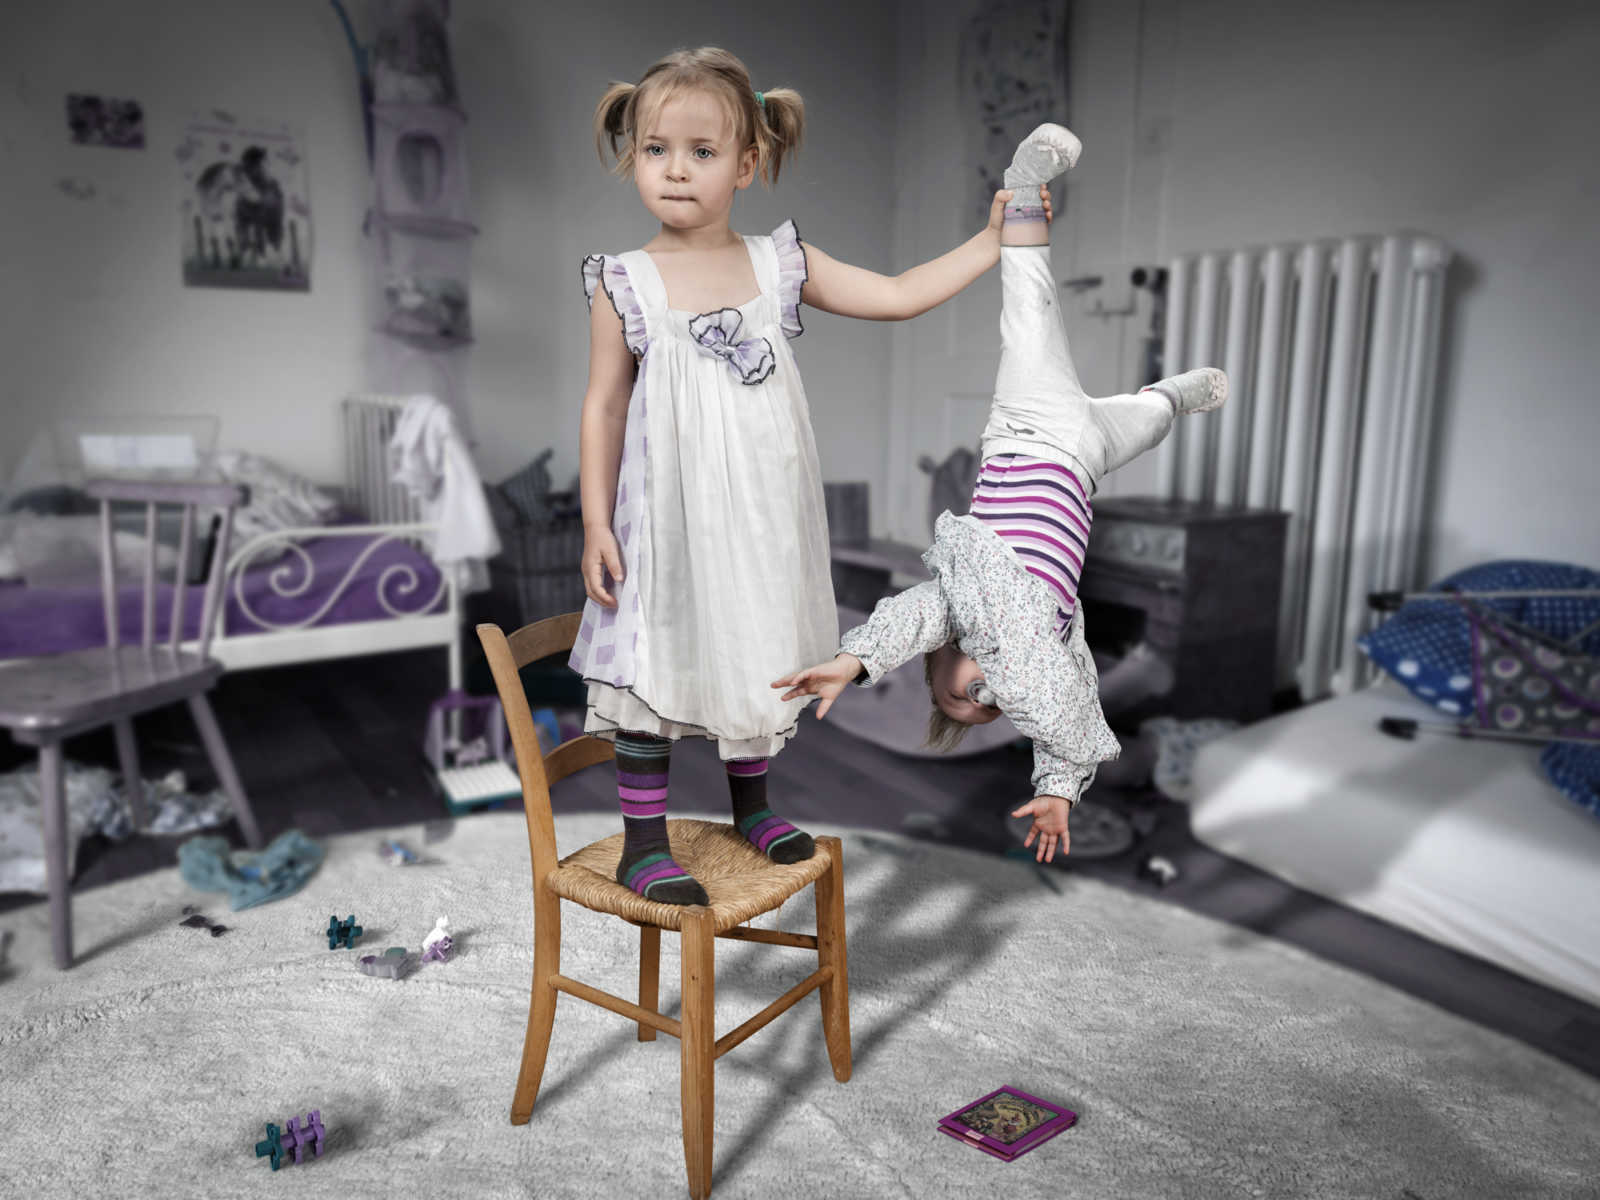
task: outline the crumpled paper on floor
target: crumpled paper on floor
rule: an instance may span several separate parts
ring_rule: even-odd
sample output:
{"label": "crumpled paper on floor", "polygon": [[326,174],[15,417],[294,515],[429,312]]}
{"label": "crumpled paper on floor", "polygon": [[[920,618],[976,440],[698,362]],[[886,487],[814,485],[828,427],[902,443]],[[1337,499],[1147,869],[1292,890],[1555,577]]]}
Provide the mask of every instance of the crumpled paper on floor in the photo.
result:
{"label": "crumpled paper on floor", "polygon": [[[0,890],[47,894],[38,766],[32,764],[0,775]],[[77,847],[84,836],[95,833],[120,842],[135,833],[128,797],[115,771],[63,760],[63,784],[66,795],[68,877],[75,875]],[[176,770],[154,782],[146,781],[144,795],[148,824],[138,833],[172,835],[224,824],[233,814],[225,792],[189,793],[183,771]]]}

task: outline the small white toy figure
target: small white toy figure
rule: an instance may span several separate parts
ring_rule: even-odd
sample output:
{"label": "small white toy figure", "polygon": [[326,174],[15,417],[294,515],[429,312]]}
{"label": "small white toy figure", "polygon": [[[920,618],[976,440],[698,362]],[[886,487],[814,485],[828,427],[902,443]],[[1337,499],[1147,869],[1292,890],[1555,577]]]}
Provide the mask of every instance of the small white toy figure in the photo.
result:
{"label": "small white toy figure", "polygon": [[1034,817],[1024,846],[1038,840],[1037,859],[1047,862],[1068,846],[1068,812],[1095,777],[1098,764],[1118,757],[1119,743],[1106,725],[1076,597],[1092,517],[1090,501],[1099,480],[1165,439],[1178,415],[1214,410],[1227,399],[1227,376],[1216,368],[1201,368],[1159,381],[1136,393],[1089,398],[1078,381],[1061,321],[1049,252],[1049,210],[1038,197],[1042,185],[1074,165],[1080,149],[1078,138],[1059,125],[1045,124],[1024,139],[1003,179],[1012,197],[1005,206],[998,254],[1002,274],[1001,355],[969,516],[939,515],[933,547],[923,556],[935,579],[879,601],[869,621],[845,634],[836,658],[777,679],[784,700],[819,695],[819,719],[847,683],[871,684],[917,653],[924,654],[931,699],[930,744],[947,750],[971,724],[988,723],[1003,713],[1035,744],[1034,798],[1011,815]]}
{"label": "small white toy figure", "polygon": [[447,916],[441,916],[437,920],[434,928],[424,940],[422,946],[422,962],[448,962],[453,951],[453,939],[449,933]]}
{"label": "small white toy figure", "polygon": [[596,144],[610,149],[660,231],[640,249],[619,255],[589,255],[582,267],[590,307],[590,372],[579,426],[585,584],[588,600],[569,664],[587,684],[586,732],[613,740],[625,839],[615,878],[649,901],[685,905],[708,904],[707,892],[673,857],[666,827],[670,749],[682,736],[712,739],[725,766],[734,823],[747,842],[774,862],[789,864],[813,857],[814,839],[778,815],[767,799],[767,763],[795,732],[806,698],[775,695],[766,686],[774,676],[827,655],[836,646],[838,629],[821,474],[806,396],[789,342],[802,333],[802,303],[841,316],[873,320],[907,320],[949,299],[998,262],[1006,191],[996,192],[987,226],[950,252],[891,277],[840,262],[801,239],[792,220],[764,236],[741,236],[729,227],[734,198],[759,176],[771,183],[799,145],[805,117],[802,97],[790,88],[756,91],[743,63],[723,49],[677,50],[648,68],[638,83],[615,83],[603,94],[595,114]]}

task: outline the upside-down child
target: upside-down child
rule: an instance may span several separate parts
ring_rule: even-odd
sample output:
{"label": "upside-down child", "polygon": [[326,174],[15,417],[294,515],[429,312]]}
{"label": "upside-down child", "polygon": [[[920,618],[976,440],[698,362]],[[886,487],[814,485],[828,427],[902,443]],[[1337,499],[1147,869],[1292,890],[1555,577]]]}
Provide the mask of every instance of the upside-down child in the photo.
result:
{"label": "upside-down child", "polygon": [[811,858],[814,841],[768,805],[766,762],[791,737],[808,698],[779,697],[766,686],[777,674],[830,653],[838,635],[822,484],[805,395],[788,341],[801,333],[801,303],[849,317],[906,320],[944,302],[996,263],[1005,193],[996,193],[988,227],[954,250],[892,278],[847,265],[802,242],[791,220],[767,236],[743,237],[729,229],[732,201],[758,174],[770,183],[800,142],[805,109],[792,90],[755,91],[743,63],[724,50],[706,48],[673,53],[648,68],[638,84],[614,83],[596,108],[596,145],[608,144],[661,230],[639,251],[586,257],[582,273],[591,308],[590,372],[580,431],[581,496],[585,535],[582,567],[588,600],[570,662],[587,682],[586,731],[613,740],[625,837],[615,878],[650,901],[705,905],[707,892],[673,857],[666,824],[670,751],[675,739],[691,735],[715,740],[726,769],[734,822],[749,843],[780,864]]}
{"label": "upside-down child", "polygon": [[1001,357],[969,516],[940,515],[933,544],[923,559],[935,578],[878,603],[868,621],[845,634],[834,659],[780,678],[769,686],[788,689],[782,698],[819,695],[819,719],[849,682],[869,685],[914,655],[922,652],[934,706],[930,741],[947,749],[973,724],[988,723],[1004,713],[1035,745],[1034,798],[1012,814],[1034,817],[1025,841],[1044,862],[1068,847],[1067,813],[1093,780],[1098,764],[1117,757],[1119,744],[1105,722],[1076,596],[1092,515],[1090,501],[1100,479],[1162,441],[1179,414],[1215,410],[1227,397],[1225,373],[1206,367],[1162,380],[1136,393],[1093,399],[1079,385],[1058,311],[1041,187],[1074,164],[1081,146],[1069,130],[1047,123],[1023,140],[1003,181],[1014,197],[1005,205],[1000,250],[1002,278]]}

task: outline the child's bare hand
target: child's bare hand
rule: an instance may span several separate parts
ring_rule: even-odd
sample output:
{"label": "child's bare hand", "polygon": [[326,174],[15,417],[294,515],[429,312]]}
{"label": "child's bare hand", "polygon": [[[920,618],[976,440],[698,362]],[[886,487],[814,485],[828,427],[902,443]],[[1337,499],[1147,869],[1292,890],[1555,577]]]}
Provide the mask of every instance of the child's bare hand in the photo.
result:
{"label": "child's bare hand", "polygon": [[834,660],[813,666],[774,681],[771,686],[775,688],[785,687],[790,688],[781,698],[784,702],[803,695],[816,695],[822,698],[815,715],[819,720],[824,716],[837,696],[860,672],[862,665],[859,659],[847,652],[842,652]]}
{"label": "child's bare hand", "polygon": [[[1009,189],[1002,189],[996,192],[992,204],[988,227],[998,232],[1004,223],[1004,207],[1013,197],[1015,193]],[[1053,204],[1048,185],[1040,185],[1040,192],[1047,224],[1053,220]]]}
{"label": "child's bare hand", "polygon": [[1040,795],[1012,812],[1012,816],[1034,815],[1033,823],[1024,842],[1024,848],[1031,846],[1037,836],[1036,861],[1052,862],[1058,845],[1063,855],[1069,852],[1070,836],[1068,826],[1069,802],[1061,797]]}
{"label": "child's bare hand", "polygon": [[608,571],[615,583],[623,581],[624,573],[620,552],[615,537],[609,529],[586,531],[582,563],[582,574],[587,596],[608,609],[618,606],[615,597],[605,589],[603,573]]}

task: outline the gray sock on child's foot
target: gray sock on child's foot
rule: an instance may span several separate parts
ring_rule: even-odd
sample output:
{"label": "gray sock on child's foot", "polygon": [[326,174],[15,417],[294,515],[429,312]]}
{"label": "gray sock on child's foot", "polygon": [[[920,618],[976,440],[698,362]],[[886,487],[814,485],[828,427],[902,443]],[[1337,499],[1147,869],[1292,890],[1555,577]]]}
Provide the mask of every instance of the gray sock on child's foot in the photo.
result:
{"label": "gray sock on child's foot", "polygon": [[1003,177],[1004,186],[1019,193],[1014,199],[1022,199],[1025,191],[1030,201],[1037,202],[1037,187],[1047,184],[1073,166],[1081,151],[1081,141],[1063,126],[1046,122],[1033,130],[1019,145]]}

